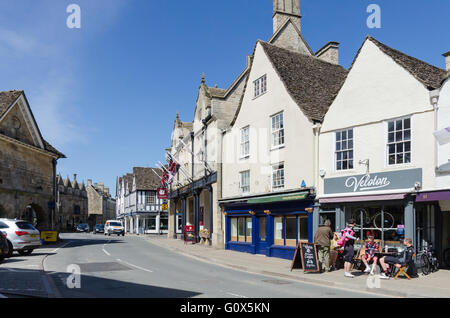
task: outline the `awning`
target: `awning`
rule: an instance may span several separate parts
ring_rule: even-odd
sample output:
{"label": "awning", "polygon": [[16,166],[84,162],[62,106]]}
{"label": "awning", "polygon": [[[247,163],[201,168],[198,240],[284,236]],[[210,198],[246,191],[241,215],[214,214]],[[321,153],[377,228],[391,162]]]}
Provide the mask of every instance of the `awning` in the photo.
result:
{"label": "awning", "polygon": [[450,191],[437,191],[435,192],[427,192],[418,194],[416,198],[416,202],[422,202],[437,201],[450,200]]}
{"label": "awning", "polygon": [[325,198],[319,199],[320,204],[329,203],[336,203],[355,202],[376,201],[402,200],[406,197],[406,193],[402,193],[400,194],[387,194],[383,195],[357,196],[340,197],[330,198]]}
{"label": "awning", "polygon": [[263,197],[248,199],[247,202],[249,204],[270,203],[273,202],[283,202],[297,200],[302,200],[306,199],[309,194],[309,192],[298,192],[300,193],[296,193],[285,195],[280,195],[267,197]]}

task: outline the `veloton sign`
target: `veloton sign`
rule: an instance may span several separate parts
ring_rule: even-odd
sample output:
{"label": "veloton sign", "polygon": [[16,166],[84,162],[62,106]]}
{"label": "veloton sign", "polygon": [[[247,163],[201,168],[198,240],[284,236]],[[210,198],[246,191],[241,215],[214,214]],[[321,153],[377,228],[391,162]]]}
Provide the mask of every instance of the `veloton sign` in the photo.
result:
{"label": "veloton sign", "polygon": [[325,194],[348,193],[359,193],[371,191],[391,190],[402,189],[409,189],[415,187],[416,182],[422,183],[422,169],[412,169],[408,170],[403,170],[369,174],[343,177],[324,179],[324,190]]}

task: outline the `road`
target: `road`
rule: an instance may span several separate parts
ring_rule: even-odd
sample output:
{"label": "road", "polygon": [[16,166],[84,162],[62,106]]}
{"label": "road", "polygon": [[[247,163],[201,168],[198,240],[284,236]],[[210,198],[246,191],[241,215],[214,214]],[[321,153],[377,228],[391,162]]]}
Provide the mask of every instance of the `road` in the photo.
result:
{"label": "road", "polygon": [[[88,234],[61,234],[64,243],[58,247],[44,249],[27,258],[21,257],[21,271],[36,271],[40,259],[46,274],[34,280],[43,283],[40,289],[51,297],[74,298],[235,298],[296,298],[319,297],[375,297],[369,294],[354,292],[248,273],[219,266],[196,260],[159,247],[135,236],[116,237]],[[0,271],[10,270],[9,262],[20,258],[14,257],[0,266]],[[76,275],[78,268],[80,272],[79,280]],[[12,275],[18,271],[17,266],[15,271],[8,273]],[[0,281],[0,293],[2,293],[2,287]],[[76,271],[71,273],[73,267]]]}

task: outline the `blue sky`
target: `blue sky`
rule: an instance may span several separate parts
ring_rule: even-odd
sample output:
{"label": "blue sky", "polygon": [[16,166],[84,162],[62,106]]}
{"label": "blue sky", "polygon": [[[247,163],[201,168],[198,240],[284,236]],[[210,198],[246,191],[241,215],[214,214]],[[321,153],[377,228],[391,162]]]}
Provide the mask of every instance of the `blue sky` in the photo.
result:
{"label": "blue sky", "polygon": [[[268,0],[71,0],[0,0],[0,90],[21,89],[25,91],[44,138],[69,157],[58,162],[58,171],[64,176],[78,174],[78,180],[92,179],[96,182],[103,182],[115,193],[116,176],[130,172],[133,166],[154,166],[155,162],[164,158],[164,148],[169,147],[173,121],[178,110],[183,121],[192,121],[197,91],[203,71],[208,85],[227,88],[244,68],[247,55],[252,53],[256,40],[268,40],[272,34],[272,1]],[[314,52],[330,41],[340,42],[340,63],[348,69],[366,35],[371,35],[380,41],[401,51],[444,69],[443,53],[450,50],[450,37],[448,26],[450,2],[443,0],[338,0],[301,0],[302,20],[302,33]],[[367,6],[375,2],[381,7],[382,29],[369,29],[366,24]],[[68,29],[66,7],[73,2],[81,7],[81,29]]]}

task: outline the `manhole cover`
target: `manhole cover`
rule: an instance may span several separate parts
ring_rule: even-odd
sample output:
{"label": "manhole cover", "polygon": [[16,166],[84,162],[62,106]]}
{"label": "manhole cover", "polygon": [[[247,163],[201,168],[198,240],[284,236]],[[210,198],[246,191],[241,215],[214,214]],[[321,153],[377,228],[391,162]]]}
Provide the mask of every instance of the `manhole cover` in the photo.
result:
{"label": "manhole cover", "polygon": [[263,280],[263,282],[271,284],[279,285],[283,285],[292,284],[291,282],[280,280]]}
{"label": "manhole cover", "polygon": [[115,262],[108,262],[106,263],[94,263],[76,264],[80,267],[81,273],[103,272],[116,271],[127,271],[132,270],[131,268]]}

